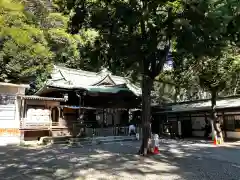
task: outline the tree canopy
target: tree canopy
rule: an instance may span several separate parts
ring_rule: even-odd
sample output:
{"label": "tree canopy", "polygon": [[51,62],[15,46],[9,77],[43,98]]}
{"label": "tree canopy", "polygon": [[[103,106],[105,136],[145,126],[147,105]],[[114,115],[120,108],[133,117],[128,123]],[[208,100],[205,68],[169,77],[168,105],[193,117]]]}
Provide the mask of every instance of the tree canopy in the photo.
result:
{"label": "tree canopy", "polygon": [[[218,0],[214,1],[156,1],[136,1],[132,0],[122,1],[118,0],[106,1],[75,1],[55,0],[51,1],[43,0],[36,0],[12,1],[0,0],[1,9],[0,16],[1,35],[0,60],[1,66],[0,77],[2,81],[23,82],[35,81],[40,82],[44,81],[51,70],[52,64],[57,63],[70,67],[93,71],[97,71],[103,66],[107,67],[115,74],[129,76],[135,81],[141,81],[143,73],[152,80],[156,80],[154,87],[158,89],[159,94],[164,93],[168,97],[176,101],[187,99],[199,98],[199,89],[206,89],[201,87],[199,77],[195,74],[201,70],[197,68],[202,61],[211,62],[218,61],[219,57],[226,56],[226,46],[238,48],[239,44],[239,4],[237,0],[231,0],[224,3]],[[234,94],[238,93],[238,74],[231,76],[232,87],[227,86],[218,93],[223,95]],[[166,72],[161,71],[170,47],[172,51],[175,70]],[[232,57],[232,52],[228,50],[228,54]],[[162,91],[167,88],[172,88],[172,90]],[[69,33],[69,27],[74,34]],[[24,35],[22,39],[18,34]]]}
{"label": "tree canopy", "polygon": [[52,64],[51,61],[53,57],[53,53],[49,50],[48,44],[44,36],[44,32],[40,29],[33,25],[29,19],[27,14],[25,14],[23,5],[14,1],[5,0],[1,0],[0,3],[0,38],[1,42],[0,53],[0,73],[1,71],[0,78],[3,82],[6,79],[15,82],[29,80],[29,78],[36,78],[37,76],[50,68]]}
{"label": "tree canopy", "polygon": [[[175,53],[175,69],[174,73],[178,77],[174,80],[180,85],[185,71],[192,73],[198,72],[200,85],[205,85],[210,82],[210,88],[216,81],[222,84],[222,78],[226,79],[225,75],[230,73],[222,73],[222,71],[233,71],[235,62],[231,56],[236,54],[228,54],[232,49],[237,48],[238,37],[238,32],[234,32],[238,29],[238,7],[239,3],[235,0],[223,2],[219,0],[215,0],[171,1],[128,0],[124,1],[116,0],[109,1],[101,0],[95,1],[88,0],[84,1],[77,1],[71,6],[74,10],[71,19],[71,27],[72,33],[78,33],[81,28],[95,28],[99,33],[97,44],[100,50],[99,55],[108,67],[117,71],[123,72],[127,71],[136,76],[141,75],[142,87],[142,117],[143,125],[148,124],[150,117],[150,97],[153,86],[153,82],[163,71],[163,67],[170,49],[172,48]],[[203,64],[200,69],[193,64],[201,65],[200,61]],[[143,132],[146,136],[148,125]],[[234,66],[226,68],[227,63]],[[230,50],[226,54],[226,48]],[[147,143],[147,141],[143,141],[143,145]],[[185,67],[183,72],[182,63]],[[206,66],[209,71],[206,72]],[[213,62],[217,59],[217,63]],[[230,32],[230,25],[232,27]]]}
{"label": "tree canopy", "polygon": [[[69,14],[64,14],[64,12],[58,10],[54,4],[44,0],[39,1],[37,0],[26,0],[22,1],[18,0],[0,0],[0,39],[1,43],[0,50],[0,81],[21,82],[28,83],[34,81],[37,85],[38,88],[41,84],[48,76],[52,69],[52,65],[60,63],[65,66],[76,68],[92,67],[93,66],[84,60],[88,58],[90,51],[89,47],[93,48],[93,42],[97,34],[89,29],[81,31],[81,34],[73,35],[67,32],[68,28]],[[85,49],[89,49],[89,54]]]}

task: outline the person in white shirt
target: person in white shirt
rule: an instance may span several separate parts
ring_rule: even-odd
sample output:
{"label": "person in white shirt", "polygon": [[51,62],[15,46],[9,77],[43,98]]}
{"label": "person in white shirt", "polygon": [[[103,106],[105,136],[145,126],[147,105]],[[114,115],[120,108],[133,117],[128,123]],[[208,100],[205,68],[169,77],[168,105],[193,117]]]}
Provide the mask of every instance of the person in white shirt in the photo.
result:
{"label": "person in white shirt", "polygon": [[132,135],[136,135],[136,126],[135,128],[134,124],[130,124],[129,127],[129,135],[131,136]]}

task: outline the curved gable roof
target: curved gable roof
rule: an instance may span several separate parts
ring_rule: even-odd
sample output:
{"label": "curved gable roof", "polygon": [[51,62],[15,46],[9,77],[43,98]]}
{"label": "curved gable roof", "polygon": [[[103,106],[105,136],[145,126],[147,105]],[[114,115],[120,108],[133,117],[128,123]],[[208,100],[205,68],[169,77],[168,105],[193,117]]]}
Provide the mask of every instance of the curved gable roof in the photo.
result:
{"label": "curved gable roof", "polygon": [[[106,84],[111,85],[119,85],[126,84],[126,85],[134,94],[138,96],[141,95],[141,89],[135,85],[131,83],[130,82],[129,80],[123,77],[119,76],[112,75],[107,69],[103,69],[103,70],[97,73],[96,72],[92,72],[74,69],[64,67],[55,65],[53,71],[51,75],[51,79],[49,79],[45,85],[46,86],[50,86],[54,87],[71,89],[76,88],[86,88],[92,86],[98,86]],[[39,94],[40,92],[44,91],[44,87],[36,93]]]}

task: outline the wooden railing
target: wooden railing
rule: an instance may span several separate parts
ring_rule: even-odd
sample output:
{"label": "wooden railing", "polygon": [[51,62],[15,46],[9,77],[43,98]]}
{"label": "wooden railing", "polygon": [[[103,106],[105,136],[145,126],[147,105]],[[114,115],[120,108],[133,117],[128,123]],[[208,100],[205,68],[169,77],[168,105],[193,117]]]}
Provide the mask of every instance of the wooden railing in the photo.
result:
{"label": "wooden railing", "polygon": [[20,124],[20,129],[48,129],[51,125],[51,121],[37,122],[29,121],[26,119],[21,119]]}
{"label": "wooden railing", "polygon": [[[61,127],[62,128],[70,128],[73,133],[75,134],[79,134],[80,131],[84,133],[86,137],[101,136],[124,136],[128,135],[129,131],[129,129],[127,126],[117,127],[96,128],[94,128],[78,123],[80,122],[73,123],[71,127],[67,127],[63,126],[58,122],[47,121],[45,122],[34,122],[23,118],[20,123],[20,129],[31,129],[35,130],[40,129],[52,129]],[[141,128],[137,127],[136,130],[137,133],[141,134]]]}
{"label": "wooden railing", "polygon": [[[128,135],[129,131],[128,127],[124,126],[125,127],[116,127],[100,128],[85,128],[85,130],[86,136],[90,137],[95,136],[124,136]],[[137,131],[137,133],[141,134],[141,128],[138,127],[136,131]]]}
{"label": "wooden railing", "polygon": [[22,118],[20,122],[20,129],[50,129],[59,128],[63,128],[78,129],[81,125],[81,128],[85,126],[81,124],[78,121],[74,122],[70,122],[73,124],[68,126],[63,124],[59,122],[45,121],[29,121],[28,119],[24,118]]}

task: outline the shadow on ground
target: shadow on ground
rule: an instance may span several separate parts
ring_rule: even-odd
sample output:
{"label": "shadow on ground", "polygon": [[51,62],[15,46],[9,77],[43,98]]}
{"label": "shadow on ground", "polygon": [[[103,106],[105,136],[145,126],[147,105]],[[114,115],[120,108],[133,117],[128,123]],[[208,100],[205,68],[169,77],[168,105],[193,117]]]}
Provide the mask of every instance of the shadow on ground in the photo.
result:
{"label": "shadow on ground", "polygon": [[[42,180],[54,179],[55,180],[67,180],[74,179],[78,180],[85,179],[96,179],[100,180],[119,179],[133,179],[168,180],[187,179],[191,180],[198,176],[202,179],[212,179],[207,176],[204,178],[204,172],[201,174],[202,171],[207,171],[210,165],[208,161],[203,161],[200,157],[192,156],[195,153],[206,152],[204,153],[210,152],[209,147],[200,147],[183,150],[188,151],[181,154],[172,152],[168,149],[163,151],[160,155],[149,157],[141,157],[135,154],[137,153],[139,147],[139,143],[130,144],[132,143],[117,143],[115,144],[104,144],[96,146],[80,147],[72,147],[56,145],[51,147],[47,147],[39,149],[28,149],[14,146],[2,147],[0,149],[0,179],[35,180],[37,179]],[[216,169],[221,169],[223,165],[222,163],[216,163],[214,165]],[[192,166],[195,161],[197,166],[196,168]],[[226,177],[230,177],[230,174],[225,173]],[[177,145],[175,149],[180,148],[181,145]],[[236,166],[234,170],[239,170]],[[213,169],[213,174],[216,172]],[[167,146],[166,148],[172,148]]]}

